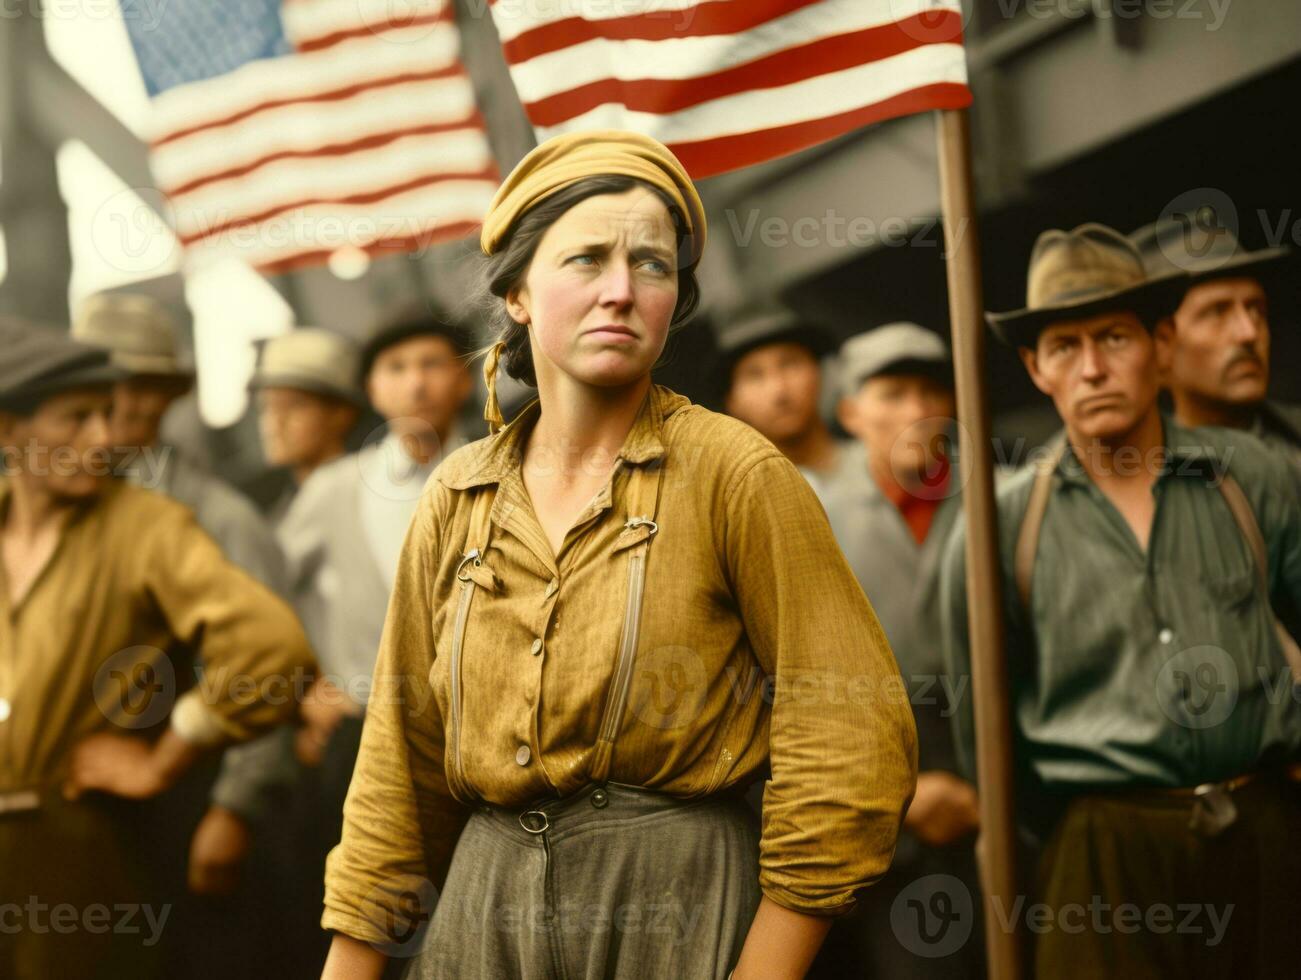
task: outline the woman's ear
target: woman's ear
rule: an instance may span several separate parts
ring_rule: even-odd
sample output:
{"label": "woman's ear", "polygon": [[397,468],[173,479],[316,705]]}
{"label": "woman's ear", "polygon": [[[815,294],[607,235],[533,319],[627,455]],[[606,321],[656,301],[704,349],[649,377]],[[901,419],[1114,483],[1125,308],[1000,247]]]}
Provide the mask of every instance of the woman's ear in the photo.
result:
{"label": "woman's ear", "polygon": [[518,324],[526,326],[531,322],[527,304],[527,288],[521,286],[509,291],[505,298],[507,311],[512,320]]}

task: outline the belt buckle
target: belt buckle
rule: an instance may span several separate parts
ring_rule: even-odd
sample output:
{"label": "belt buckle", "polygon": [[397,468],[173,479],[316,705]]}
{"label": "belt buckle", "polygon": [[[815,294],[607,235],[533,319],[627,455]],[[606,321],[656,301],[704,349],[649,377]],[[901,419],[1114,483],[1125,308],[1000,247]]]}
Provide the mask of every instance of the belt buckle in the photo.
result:
{"label": "belt buckle", "polygon": [[36,790],[25,790],[5,793],[0,793],[0,815],[32,811],[40,808],[40,797]]}
{"label": "belt buckle", "polygon": [[549,819],[546,813],[540,810],[530,810],[520,813],[518,819],[521,826],[526,832],[535,835],[545,834],[550,828]]}
{"label": "belt buckle", "polygon": [[1205,783],[1194,788],[1194,801],[1189,821],[1190,829],[1202,836],[1209,838],[1216,837],[1237,821],[1238,811],[1229,791],[1224,783]]}

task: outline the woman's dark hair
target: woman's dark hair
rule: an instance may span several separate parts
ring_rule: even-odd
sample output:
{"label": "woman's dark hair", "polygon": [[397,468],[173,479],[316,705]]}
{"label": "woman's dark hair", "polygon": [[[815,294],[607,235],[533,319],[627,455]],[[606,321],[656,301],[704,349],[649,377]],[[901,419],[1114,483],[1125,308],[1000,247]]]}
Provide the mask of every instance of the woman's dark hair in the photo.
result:
{"label": "woman's dark hair", "polygon": [[527,326],[515,322],[506,310],[505,297],[522,283],[543,235],[564,213],[587,198],[609,194],[621,194],[639,187],[649,189],[664,202],[675,228],[679,261],[678,296],[670,327],[675,328],[688,321],[698,305],[699,295],[695,263],[690,263],[690,246],[686,220],[681,210],[665,192],[636,178],[618,175],[600,175],[584,179],[554,194],[523,214],[510,229],[501,250],[486,260],[480,298],[493,340],[506,342],[501,364],[509,375],[530,386],[537,386]]}

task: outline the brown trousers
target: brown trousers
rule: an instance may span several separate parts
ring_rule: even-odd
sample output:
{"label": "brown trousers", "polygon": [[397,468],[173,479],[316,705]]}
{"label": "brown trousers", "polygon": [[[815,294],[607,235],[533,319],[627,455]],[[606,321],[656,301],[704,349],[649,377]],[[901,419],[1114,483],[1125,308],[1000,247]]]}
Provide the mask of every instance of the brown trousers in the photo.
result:
{"label": "brown trousers", "polygon": [[1040,860],[1040,902],[1027,904],[1016,917],[1036,942],[1036,975],[1043,980],[1108,977],[1140,980],[1251,977],[1257,980],[1298,976],[1298,955],[1293,947],[1301,914],[1301,786],[1281,778],[1261,777],[1232,793],[1238,820],[1215,837],[1203,836],[1188,828],[1192,801],[1150,793],[1081,796],[1068,805]]}
{"label": "brown trousers", "polygon": [[0,814],[0,976],[8,980],[46,980],[57,977],[146,979],[156,975],[161,935],[169,910],[147,899],[148,889],[139,874],[124,833],[132,818],[134,804],[100,798],[69,804],[52,793],[40,810]]}

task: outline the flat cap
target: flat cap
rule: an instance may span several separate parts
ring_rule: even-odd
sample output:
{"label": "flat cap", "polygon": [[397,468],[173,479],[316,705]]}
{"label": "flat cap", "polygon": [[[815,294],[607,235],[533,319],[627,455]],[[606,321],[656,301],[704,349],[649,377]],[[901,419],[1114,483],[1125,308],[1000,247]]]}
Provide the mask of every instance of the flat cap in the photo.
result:
{"label": "flat cap", "polygon": [[466,356],[472,352],[472,339],[469,332],[432,307],[421,305],[406,308],[379,324],[367,337],[361,346],[359,358],[359,378],[364,380],[370,372],[375,360],[383,350],[416,336],[438,336],[448,340],[459,356]]}
{"label": "flat cap", "polygon": [[112,365],[106,350],[73,340],[64,329],[9,317],[0,317],[0,409],[25,414],[35,408],[43,399],[70,389],[111,384],[123,378],[124,372]]}
{"label": "flat cap", "polygon": [[881,326],[852,337],[841,346],[839,354],[839,376],[842,395],[851,395],[868,379],[886,373],[923,373],[952,383],[952,362],[949,350],[943,339],[934,332],[911,322],[900,322]]}
{"label": "flat cap", "polygon": [[795,343],[807,348],[817,359],[834,350],[834,341],[821,327],[803,318],[794,311],[774,301],[760,301],[741,309],[732,317],[722,319],[714,332],[720,361],[719,370],[725,375],[729,375],[741,358],[760,347],[778,343]]}

